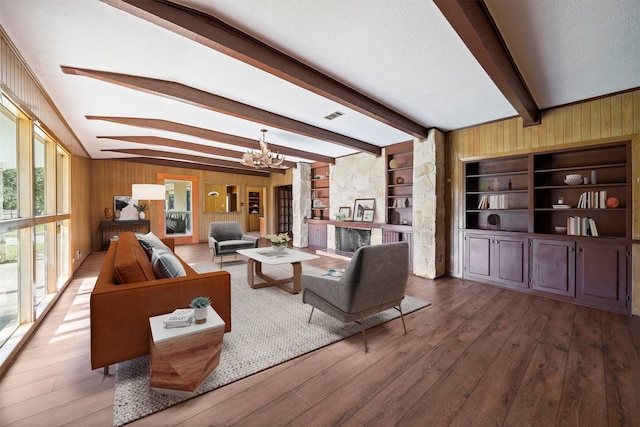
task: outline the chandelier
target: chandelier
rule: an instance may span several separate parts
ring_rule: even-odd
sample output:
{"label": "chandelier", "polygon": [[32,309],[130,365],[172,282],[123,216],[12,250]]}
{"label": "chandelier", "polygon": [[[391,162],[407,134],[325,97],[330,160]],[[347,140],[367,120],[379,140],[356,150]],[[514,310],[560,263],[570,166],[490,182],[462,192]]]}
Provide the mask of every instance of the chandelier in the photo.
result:
{"label": "chandelier", "polygon": [[260,147],[260,151],[251,150],[245,153],[241,159],[241,163],[246,166],[257,168],[284,168],[283,163],[286,156],[276,153],[272,153],[268,148],[268,144],[265,137],[266,129],[261,129],[262,137],[259,141]]}

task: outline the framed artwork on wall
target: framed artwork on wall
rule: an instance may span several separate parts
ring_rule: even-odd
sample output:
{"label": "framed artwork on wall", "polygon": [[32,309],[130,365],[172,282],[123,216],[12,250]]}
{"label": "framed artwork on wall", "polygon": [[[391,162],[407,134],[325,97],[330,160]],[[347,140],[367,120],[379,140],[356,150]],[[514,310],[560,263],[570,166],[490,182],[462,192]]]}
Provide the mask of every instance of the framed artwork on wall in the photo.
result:
{"label": "framed artwork on wall", "polygon": [[119,220],[138,220],[138,212],[134,205],[138,204],[138,200],[134,199],[130,196],[114,196],[114,207],[113,209],[114,213],[119,210],[120,214]]}
{"label": "framed artwork on wall", "polygon": [[369,199],[355,199],[353,213],[353,221],[363,221],[364,210],[369,209],[374,210],[375,199],[371,198]]}
{"label": "framed artwork on wall", "polygon": [[351,207],[347,206],[343,206],[339,208],[338,214],[344,219],[350,218],[351,216]]}

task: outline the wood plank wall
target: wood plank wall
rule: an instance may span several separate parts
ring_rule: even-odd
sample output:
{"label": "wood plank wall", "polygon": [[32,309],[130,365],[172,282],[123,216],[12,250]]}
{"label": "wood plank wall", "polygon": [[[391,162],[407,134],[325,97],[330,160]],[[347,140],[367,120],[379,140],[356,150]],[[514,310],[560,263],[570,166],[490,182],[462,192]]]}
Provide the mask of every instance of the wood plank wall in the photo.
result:
{"label": "wood plank wall", "polygon": [[[100,236],[99,229],[100,221],[107,220],[104,216],[104,209],[108,207],[113,208],[113,196],[118,195],[131,195],[131,183],[155,183],[157,174],[193,175],[198,177],[199,183],[199,204],[197,210],[199,216],[199,223],[197,232],[199,241],[206,241],[210,222],[215,221],[238,221],[246,230],[247,226],[247,212],[246,187],[265,187],[268,193],[273,195],[273,186],[278,185],[290,185],[292,175],[289,170],[286,175],[274,174],[270,178],[178,168],[165,167],[112,160],[92,160],[91,227],[92,245],[95,250],[99,249],[100,243]],[[204,205],[205,201],[204,190],[206,183],[238,186],[238,203],[245,202],[238,213],[222,213],[204,212]],[[156,218],[151,218],[153,232],[158,234]],[[269,211],[268,217],[273,219],[273,207],[271,202],[268,207]],[[268,230],[272,230],[273,225],[271,220],[268,225]],[[151,215],[157,215],[154,210]]]}
{"label": "wood plank wall", "polygon": [[[543,111],[540,125],[523,128],[521,118],[512,118],[447,133],[447,177],[449,185],[447,196],[447,211],[448,257],[448,273],[461,278],[463,253],[461,229],[464,225],[463,174],[462,162],[468,160],[505,156],[618,141],[631,140],[633,155],[632,163],[633,218],[633,239],[640,240],[640,90],[634,91],[549,110]],[[633,306],[633,313],[640,313],[640,284],[638,279],[640,275],[639,260],[640,245],[634,243],[633,280],[636,289]]]}
{"label": "wood plank wall", "polygon": [[42,87],[38,82],[4,31],[0,27],[0,84],[9,97],[29,116],[33,119],[38,119],[46,129],[52,135],[73,155],[88,157],[86,152]]}
{"label": "wood plank wall", "polygon": [[45,130],[71,154],[70,167],[71,171],[70,218],[70,234],[71,238],[69,252],[73,257],[70,261],[72,273],[78,268],[81,262],[73,256],[79,251],[82,253],[82,259],[89,255],[92,247],[91,242],[89,204],[91,189],[91,164],[86,152],[57,109],[24,61],[1,27],[0,30],[0,85],[7,96],[29,117],[33,120],[39,120]]}

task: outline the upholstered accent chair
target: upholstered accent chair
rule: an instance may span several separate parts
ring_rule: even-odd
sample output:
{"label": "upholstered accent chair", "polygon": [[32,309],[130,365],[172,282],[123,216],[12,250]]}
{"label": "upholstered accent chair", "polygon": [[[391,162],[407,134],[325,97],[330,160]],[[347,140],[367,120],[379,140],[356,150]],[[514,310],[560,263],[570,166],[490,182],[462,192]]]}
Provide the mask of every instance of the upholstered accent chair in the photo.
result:
{"label": "upholstered accent chair", "polygon": [[301,280],[303,302],[312,306],[309,323],[316,308],[345,323],[357,321],[361,324],[365,352],[368,352],[364,318],[394,307],[399,310],[405,334],[407,333],[402,311],[400,306],[404,296],[408,278],[409,262],[409,247],[407,242],[395,242],[385,244],[365,246],[357,249],[341,277],[329,276],[302,275]]}
{"label": "upholstered accent chair", "polygon": [[238,249],[244,249],[257,248],[259,244],[259,238],[245,234],[239,223],[235,221],[226,221],[222,222],[211,222],[210,224],[208,237],[209,247],[212,251],[212,261],[216,256],[220,256],[220,266],[223,262],[222,255],[235,254]]}

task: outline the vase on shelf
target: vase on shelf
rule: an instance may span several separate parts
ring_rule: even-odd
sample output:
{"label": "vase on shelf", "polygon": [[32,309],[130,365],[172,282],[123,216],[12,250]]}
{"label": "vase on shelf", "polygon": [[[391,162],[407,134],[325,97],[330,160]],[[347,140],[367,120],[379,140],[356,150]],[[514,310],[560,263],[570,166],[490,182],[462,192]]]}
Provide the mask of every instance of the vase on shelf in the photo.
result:
{"label": "vase on shelf", "polygon": [[141,210],[138,214],[138,216],[140,220],[144,220],[146,216],[144,212],[142,211]]}

